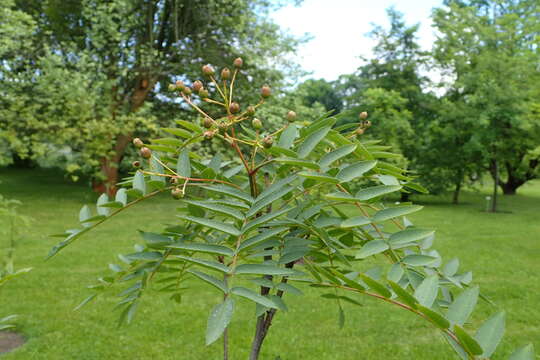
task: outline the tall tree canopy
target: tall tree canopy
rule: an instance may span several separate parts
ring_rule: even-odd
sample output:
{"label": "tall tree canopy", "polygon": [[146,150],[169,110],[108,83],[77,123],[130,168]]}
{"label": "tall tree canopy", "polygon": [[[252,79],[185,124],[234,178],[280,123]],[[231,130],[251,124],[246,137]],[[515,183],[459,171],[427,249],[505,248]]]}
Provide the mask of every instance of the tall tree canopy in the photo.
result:
{"label": "tall tree canopy", "polygon": [[[240,54],[246,59],[245,65],[256,78],[264,79],[273,86],[282,80],[283,72],[295,68],[283,55],[293,50],[298,41],[281,32],[277,25],[268,20],[268,12],[277,7],[276,2],[239,0],[116,0],[102,1],[94,0],[50,1],[31,0],[19,2],[15,8],[31,16],[37,24],[35,35],[36,54],[14,80],[11,65],[5,64],[0,68],[2,80],[23,96],[4,104],[9,113],[2,121],[2,129],[7,132],[28,135],[31,141],[25,141],[24,152],[9,146],[23,156],[41,156],[52,148],[61,148],[71,154],[71,169],[78,169],[88,172],[97,169],[105,187],[113,191],[118,178],[118,167],[125,154],[127,145],[134,134],[146,135],[156,131],[158,122],[166,123],[179,114],[171,114],[171,101],[165,92],[167,84],[176,80],[195,79],[199,76],[201,62],[215,63],[218,59],[227,58],[233,59]],[[256,94],[243,94],[246,104]],[[152,116],[148,110],[153,107]]]}
{"label": "tall tree canopy", "polygon": [[[346,110],[353,109],[357,112],[367,110],[372,114],[371,120],[375,125],[368,131],[376,138],[381,138],[405,155],[402,164],[410,169],[416,169],[423,145],[421,134],[427,123],[434,118],[433,103],[436,97],[427,90],[430,84],[429,78],[423,75],[423,69],[427,61],[427,53],[420,48],[417,37],[418,24],[410,26],[406,24],[401,13],[392,8],[387,11],[390,27],[375,26],[369,35],[376,41],[373,51],[373,58],[365,60],[365,64],[361,66],[355,74],[341,77],[337,88],[344,100]],[[347,120],[352,122],[357,120],[352,118]]]}
{"label": "tall tree canopy", "polygon": [[540,120],[535,110],[538,103],[540,67],[538,43],[540,31],[540,4],[533,0],[508,1],[498,0],[477,1],[447,1],[446,6],[434,11],[434,23],[441,35],[437,38],[434,55],[436,60],[447,75],[448,99],[463,110],[464,116],[475,120],[469,127],[469,133],[475,132],[486,159],[484,163],[496,182],[500,184],[505,194],[514,194],[518,187],[538,175],[539,157]]}
{"label": "tall tree canopy", "polygon": [[322,79],[314,80],[316,79],[309,79],[298,86],[297,91],[302,99],[303,104],[306,106],[312,106],[318,103],[323,106],[328,112],[332,111],[336,114],[341,112],[343,109],[343,101],[336,89],[336,84]]}

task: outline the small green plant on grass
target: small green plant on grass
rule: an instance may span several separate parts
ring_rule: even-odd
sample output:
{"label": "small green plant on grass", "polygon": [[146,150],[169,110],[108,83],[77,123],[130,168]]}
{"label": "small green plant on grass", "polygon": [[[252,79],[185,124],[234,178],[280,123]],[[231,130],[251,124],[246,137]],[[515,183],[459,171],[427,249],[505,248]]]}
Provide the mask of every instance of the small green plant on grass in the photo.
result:
{"label": "small green plant on grass", "polygon": [[[16,239],[21,229],[29,225],[30,219],[27,217],[18,213],[17,208],[20,204],[18,200],[6,199],[0,194],[0,236],[2,240],[7,240],[7,247],[5,256],[3,257],[0,269],[0,294],[4,286],[8,281],[25,273],[31,270],[31,268],[25,268],[17,270],[14,269],[14,252],[16,243]],[[11,320],[15,319],[17,315],[10,315],[6,316],[2,314],[3,318],[0,318],[0,330],[3,330],[15,327],[15,325],[11,324]]]}
{"label": "small green plant on grass", "polygon": [[[216,303],[208,318],[206,336],[207,345],[223,337],[223,359],[229,359],[229,325],[240,297],[254,304],[256,318],[249,359],[256,360],[276,315],[287,310],[287,297],[303,295],[297,284],[306,284],[321,289],[323,301],[335,301],[341,326],[346,321],[342,303],[360,304],[357,298],[366,296],[415,314],[433,325],[461,359],[487,359],[493,354],[504,333],[505,315],[500,311],[488,319],[474,333],[467,322],[481,295],[477,286],[471,285],[472,273],[460,271],[457,258],[444,262],[433,247],[434,231],[412,225],[404,216],[420,210],[421,206],[406,203],[398,206],[386,206],[381,202],[385,195],[421,189],[407,173],[387,160],[398,156],[377,141],[364,139],[364,133],[370,126],[367,112],[360,113],[358,123],[335,127],[336,117],[325,115],[315,122],[303,123],[292,110],[284,115],[284,126],[274,129],[257,117],[258,108],[272,95],[269,86],[261,86],[259,103],[241,106],[234,98],[235,82],[244,63],[240,57],[233,62],[234,70],[223,69],[218,78],[210,64],[202,67],[207,84],[197,80],[188,85],[180,81],[169,87],[200,115],[200,124],[177,120],[179,127],[162,129],[169,135],[146,144],[136,137],[133,141],[143,160],[135,162],[136,172],[122,183],[113,200],[104,194],[98,198],[95,214],[86,204],[79,212],[80,227],[59,235],[63,240],[51,250],[51,256],[115,215],[162,192],[168,192],[179,201],[178,220],[158,233],[138,231],[143,243],[135,246],[135,252],[119,256],[122,264],[111,264],[112,275],[100,278],[92,295],[83,301],[82,306],[113,285],[125,283],[118,305],[122,310],[121,321],[131,322],[141,298],[153,282],[174,301],[181,302],[189,281],[204,281],[216,289]],[[219,154],[207,160],[194,150],[200,141],[217,142],[234,154],[233,161],[222,161]],[[515,352],[510,359],[533,359],[531,344]],[[382,265],[373,268],[374,260]]]}

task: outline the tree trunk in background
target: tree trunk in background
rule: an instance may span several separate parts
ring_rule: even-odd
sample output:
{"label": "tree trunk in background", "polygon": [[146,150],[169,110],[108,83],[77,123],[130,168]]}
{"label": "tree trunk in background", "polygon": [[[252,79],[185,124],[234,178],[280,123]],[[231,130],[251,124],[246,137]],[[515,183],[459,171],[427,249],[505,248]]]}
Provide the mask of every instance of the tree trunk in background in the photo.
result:
{"label": "tree trunk in background", "polygon": [[522,185],[523,184],[517,184],[515,183],[509,179],[509,181],[505,183],[501,183],[500,185],[503,191],[503,194],[506,195],[515,195],[518,187]]}
{"label": "tree trunk in background", "polygon": [[504,195],[516,195],[517,189],[528,181],[535,178],[535,172],[540,162],[540,159],[531,159],[529,161],[527,170],[523,174],[522,172],[520,177],[516,176],[516,172],[518,172],[512,164],[507,162],[506,165],[506,171],[508,175],[506,182],[498,182],[502,190]]}
{"label": "tree trunk in background", "polygon": [[114,149],[115,155],[110,158],[101,158],[101,171],[105,178],[105,181],[94,181],[93,186],[94,191],[101,193],[106,193],[110,196],[114,196],[117,190],[116,186],[119,176],[118,168],[127,147],[131,141],[131,134],[126,135],[118,135]]}
{"label": "tree trunk in background", "polygon": [[31,158],[31,156],[25,157],[26,158],[22,158],[16,153],[14,153],[13,158],[13,163],[11,166],[16,168],[20,168],[27,169],[33,168],[37,165],[35,163]]}
{"label": "tree trunk in background", "polygon": [[458,204],[459,202],[459,196],[461,188],[461,180],[455,183],[455,189],[453,193],[453,198],[452,203],[454,204]]}
{"label": "tree trunk in background", "polygon": [[462,185],[464,178],[464,170],[460,169],[457,174],[457,178],[455,182],[455,188],[453,194],[453,198],[452,203],[454,204],[458,204],[459,202],[459,197]]}
{"label": "tree trunk in background", "polygon": [[534,178],[534,173],[535,169],[538,164],[538,159],[534,159],[529,162],[529,169],[520,177],[516,176],[516,169],[512,167],[512,164],[506,162],[507,180],[505,183],[501,182],[500,185],[504,195],[515,195],[518,187],[519,187],[528,181]]}
{"label": "tree trunk in background", "polygon": [[493,191],[491,202],[491,212],[496,212],[497,210],[497,192],[499,184],[499,177],[498,164],[497,159],[493,159],[492,162],[492,174],[494,182]]}
{"label": "tree trunk in background", "polygon": [[[109,158],[101,158],[101,172],[105,179],[104,181],[97,180],[93,182],[93,190],[99,193],[106,193],[110,196],[114,196],[117,189],[116,185],[119,179],[119,167],[126,150],[132,139],[132,134],[121,134],[116,138],[116,142],[114,146],[114,155]],[[156,81],[148,76],[142,76],[137,79],[137,85],[132,94],[130,100],[130,109],[131,113],[136,112],[143,104],[155,84]]]}

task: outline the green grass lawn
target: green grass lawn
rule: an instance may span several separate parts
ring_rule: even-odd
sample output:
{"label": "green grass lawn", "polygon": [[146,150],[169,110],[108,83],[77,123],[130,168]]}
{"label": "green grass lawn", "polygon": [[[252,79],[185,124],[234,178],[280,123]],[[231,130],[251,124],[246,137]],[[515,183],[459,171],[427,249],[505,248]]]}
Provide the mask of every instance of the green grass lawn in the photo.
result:
{"label": "green grass lawn", "polygon": [[[20,314],[19,329],[29,340],[23,347],[2,357],[6,359],[219,359],[222,344],[218,341],[208,348],[203,345],[207,317],[211,308],[220,301],[218,293],[208,286],[194,283],[195,288],[177,306],[161,293],[148,292],[132,325],[117,328],[118,313],[113,310],[116,299],[112,294],[75,312],[73,308],[90,293],[85,287],[107,271],[108,264],[116,261],[116,254],[129,252],[139,240],[135,229],[158,231],[161,224],[174,222],[176,202],[165,196],[129,210],[81,239],[48,262],[44,262],[45,256],[57,240],[47,236],[77,225],[77,215],[82,204],[95,202],[95,195],[83,185],[73,184],[53,172],[34,172],[26,170],[4,170],[0,175],[0,193],[9,198],[17,198],[25,204],[19,210],[35,219],[31,229],[19,243],[16,253],[16,267],[34,267],[33,271],[7,285],[0,295],[0,316],[15,313]],[[461,261],[461,269],[473,270],[475,284],[479,284],[483,293],[496,303],[496,307],[481,303],[472,320],[475,326],[490,313],[500,308],[507,310],[507,333],[494,359],[505,359],[514,347],[530,342],[540,351],[540,181],[521,187],[517,196],[501,197],[501,213],[483,213],[485,192],[465,192],[460,205],[451,205],[446,197],[421,197],[419,202],[427,207],[410,217],[414,224],[438,229],[435,246],[446,261],[457,256]],[[320,298],[318,289],[305,288],[305,296],[286,298],[290,312],[277,314],[271,331],[263,347],[262,359],[274,359],[279,355],[283,360],[302,359],[452,359],[456,358],[437,331],[413,315],[372,299],[357,297],[364,307],[346,305],[346,323],[343,329],[338,328],[338,313],[334,302]],[[230,330],[232,353],[231,359],[246,359],[254,323],[254,305],[239,301]]]}

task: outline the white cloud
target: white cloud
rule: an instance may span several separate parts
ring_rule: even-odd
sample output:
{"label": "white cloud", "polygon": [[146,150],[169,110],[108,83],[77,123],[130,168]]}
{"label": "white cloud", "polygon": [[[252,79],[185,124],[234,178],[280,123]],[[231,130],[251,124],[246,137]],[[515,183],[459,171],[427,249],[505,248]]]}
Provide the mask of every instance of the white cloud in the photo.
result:
{"label": "white cloud", "polygon": [[429,49],[434,40],[434,36],[429,17],[433,7],[440,5],[441,0],[382,0],[376,1],[354,0],[305,0],[300,7],[289,6],[281,9],[273,14],[273,18],[279,25],[288,30],[294,35],[301,36],[307,33],[313,36],[312,40],[301,46],[297,55],[298,61],[305,70],[313,72],[313,77],[334,80],[340,75],[354,72],[361,64],[360,56],[370,57],[374,41],[365,36],[372,28],[372,24],[388,25],[386,9],[393,5],[399,11],[404,13],[407,24],[421,23],[418,34],[422,48]]}

